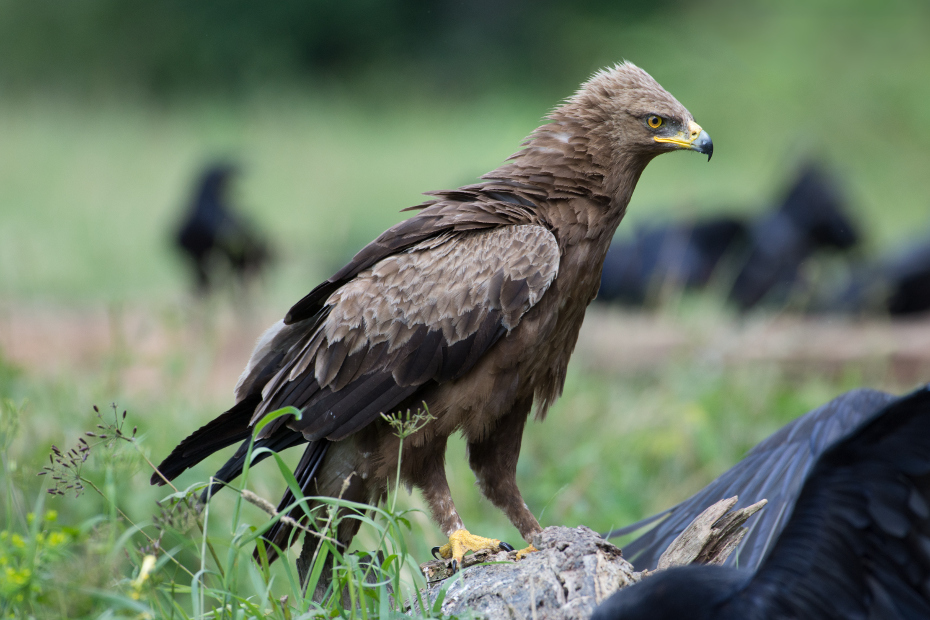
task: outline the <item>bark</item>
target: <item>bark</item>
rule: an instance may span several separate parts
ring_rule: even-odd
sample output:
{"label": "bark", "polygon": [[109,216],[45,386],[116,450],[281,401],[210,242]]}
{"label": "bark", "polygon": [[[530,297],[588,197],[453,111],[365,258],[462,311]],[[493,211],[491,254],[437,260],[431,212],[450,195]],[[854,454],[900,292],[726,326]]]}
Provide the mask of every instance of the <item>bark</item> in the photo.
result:
{"label": "bark", "polygon": [[[432,603],[443,595],[442,613],[461,617],[467,613],[490,620],[587,620],[598,605],[617,590],[637,582],[649,575],[650,571],[638,572],[622,556],[621,550],[587,527],[548,527],[533,540],[537,551],[516,562],[516,552],[480,553],[467,556],[460,574],[453,576],[445,560],[430,561],[421,566],[428,583],[426,597]],[[764,501],[736,512],[729,512],[737,498],[730,498],[711,506],[691,524],[663,555],[663,567],[698,562],[722,563],[746,532],[741,523],[764,505]]]}

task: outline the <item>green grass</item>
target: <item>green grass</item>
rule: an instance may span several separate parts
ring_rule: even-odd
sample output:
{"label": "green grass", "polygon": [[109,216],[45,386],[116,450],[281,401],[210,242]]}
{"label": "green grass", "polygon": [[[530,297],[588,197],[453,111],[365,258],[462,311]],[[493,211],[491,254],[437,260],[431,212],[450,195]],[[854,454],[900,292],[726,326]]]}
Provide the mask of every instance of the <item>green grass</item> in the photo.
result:
{"label": "green grass", "polygon": [[[320,609],[299,596],[293,585],[294,550],[268,573],[248,559],[255,545],[247,539],[269,523],[269,516],[250,504],[240,504],[237,493],[226,489],[210,503],[209,517],[203,524],[214,553],[202,549],[203,533],[196,527],[170,529],[160,545],[159,561],[143,587],[138,580],[140,567],[159,533],[152,525],[160,510],[156,503],[170,493],[147,485],[151,470],[142,456],[157,461],[200,421],[215,415],[221,406],[189,396],[184,388],[142,398],[119,379],[92,378],[93,370],[71,380],[42,378],[4,366],[0,388],[13,400],[4,407],[0,427],[4,470],[2,480],[3,529],[25,541],[27,550],[44,543],[35,534],[60,541],[40,554],[44,565],[34,575],[35,596],[14,609],[18,615],[34,609],[35,616],[94,617],[107,608],[129,614],[148,608],[161,618],[173,607],[177,618],[200,617],[191,576],[204,566],[211,572],[203,578],[205,600],[212,605],[227,603],[245,609],[254,604],[272,617],[286,617],[272,602],[287,594],[293,618]],[[526,428],[517,477],[526,501],[543,525],[586,525],[600,531],[623,525],[684,499],[737,461],[749,448],[788,421],[850,388],[866,385],[899,391],[907,388],[881,363],[852,363],[839,373],[798,372],[792,368],[763,363],[726,365],[695,359],[672,360],[660,368],[622,375],[590,369],[582,356],[571,369],[564,394],[543,423],[532,423]],[[80,474],[102,491],[44,498],[47,479],[34,475],[47,464],[50,444],[67,451],[86,430],[112,437],[114,431],[96,428],[120,423],[122,408],[101,407],[101,415],[78,403],[110,389],[132,402],[122,432],[138,426],[137,442],[95,447]],[[413,565],[429,559],[429,548],[445,541],[424,512],[421,498],[401,492],[396,507],[383,513],[356,538],[355,551],[373,551],[387,544],[391,555],[404,551],[405,569],[391,576],[412,593]],[[468,467],[462,441],[451,441],[447,465],[453,497],[466,525],[473,531],[519,544],[519,537],[502,513],[481,498]],[[288,483],[270,459],[251,472],[245,487],[275,504]],[[228,455],[216,455],[177,480],[179,489],[199,487]],[[210,342],[177,343],[189,357],[203,356]],[[329,602],[338,617],[355,618],[360,611],[345,608],[332,596]],[[53,509],[57,519],[39,526],[28,514],[41,515]],[[0,548],[0,562],[21,569],[13,560],[15,550]],[[367,603],[377,617],[381,596],[374,592]],[[165,359],[165,374],[179,372],[170,354]],[[293,466],[300,450],[283,454],[284,464]],[[412,522],[409,530],[401,526],[400,516]]]}
{"label": "green grass", "polygon": [[[466,184],[503,161],[555,103],[597,67],[626,57],[647,69],[685,104],[716,141],[713,162],[683,154],[656,159],[642,177],[621,232],[648,218],[732,209],[761,210],[786,185],[799,158],[811,153],[824,157],[844,179],[853,209],[864,223],[870,249],[885,248],[926,228],[930,175],[930,37],[926,37],[927,6],[916,2],[864,3],[731,3],[715,0],[671,17],[658,13],[636,29],[598,22],[575,25],[578,75],[543,96],[502,86],[461,100],[408,82],[382,82],[338,92],[312,92],[299,88],[249,93],[234,100],[189,99],[152,103],[114,94],[95,101],[57,98],[48,93],[0,94],[0,330],[11,310],[35,307],[54,316],[57,309],[108,307],[113,314],[142,312],[168,334],[167,350],[155,362],[156,389],[139,389],[124,372],[146,354],[131,334],[99,360],[62,369],[51,352],[48,364],[21,369],[0,354],[0,397],[13,403],[3,408],[2,449],[0,571],[33,557],[37,589],[16,610],[39,617],[139,616],[138,604],[153,605],[155,591],[134,586],[148,543],[129,523],[150,524],[165,493],[146,484],[150,472],[141,455],[159,460],[186,434],[227,407],[230,401],[205,387],[206,370],[221,356],[214,322],[240,320],[244,332],[255,333],[254,316],[277,316],[372,237],[404,216],[398,211],[421,200],[420,192]],[[883,361],[853,362],[837,370],[758,363],[731,365],[686,355],[652,370],[621,374],[573,361],[564,395],[543,424],[528,424],[517,476],[526,501],[543,524],[586,525],[601,531],[630,522],[687,497],[738,460],[750,447],[786,422],[852,387],[909,388]],[[183,270],[166,240],[199,166],[215,155],[240,159],[246,167],[238,189],[241,203],[275,240],[280,260],[245,319],[229,308],[236,303],[222,297],[196,309],[189,307]],[[46,498],[38,472],[48,461],[50,445],[70,446],[99,422],[90,406],[115,402],[139,430],[138,447],[96,451],[83,471],[105,494]],[[265,575],[248,561],[249,545],[235,546],[236,523],[261,527],[269,517],[249,504],[235,518],[236,493],[225,491],[212,502],[208,530],[221,562],[202,554],[199,534],[172,534],[181,564],[195,572],[203,560],[215,571],[233,556],[243,592],[264,596]],[[453,441],[448,454],[450,486],[464,520],[472,530],[518,544],[516,530],[476,491],[461,441]],[[687,299],[664,312],[685,324],[730,324],[735,319],[717,306]],[[424,514],[411,512],[412,530],[402,536],[416,562],[425,560],[441,534]],[[287,484],[268,461],[249,477],[249,489],[275,503]],[[297,605],[285,568],[293,556],[272,571],[271,600],[286,594]],[[183,578],[182,569],[159,563],[144,588],[161,587]],[[183,486],[205,480],[224,460],[220,454],[181,478]],[[178,617],[196,614],[194,597],[178,592]],[[378,548],[377,527],[358,536],[357,549]],[[418,496],[401,496],[398,512],[423,507]],[[216,593],[232,582],[211,581]]]}
{"label": "green grass", "polygon": [[[408,606],[416,604],[417,617],[439,617],[443,594],[429,602],[419,592],[427,586],[407,548],[405,534],[410,528],[407,510],[396,508],[396,493],[383,509],[332,498],[317,498],[321,503],[309,512],[313,531],[321,540],[307,572],[307,596],[292,562],[279,562],[272,568],[261,536],[278,520],[287,517],[254,493],[234,486],[226,493],[235,497],[232,515],[218,521],[210,503],[202,511],[195,507],[203,482],[174,492],[161,500],[159,514],[150,520],[137,522],[123,509],[130,491],[119,489],[118,480],[141,461],[149,464],[136,437],[137,429],[130,431],[126,415],[113,408],[112,412],[98,412],[100,424],[72,449],[53,448],[50,463],[43,468],[52,495],[61,498],[92,491],[106,505],[101,513],[76,526],[59,526],[57,510],[44,510],[44,494],[38,494],[33,510],[27,513],[15,507],[20,489],[5,484],[6,527],[0,534],[0,618],[42,617],[56,613],[61,617],[89,616],[104,609],[119,616],[171,618],[388,618],[402,615]],[[343,519],[359,519],[368,546],[365,556],[345,552],[334,545],[337,528]],[[4,450],[10,447],[23,411],[10,402],[4,402],[0,421]],[[273,456],[282,478],[295,494],[295,505],[314,499],[304,497],[289,468],[278,454]],[[405,438],[426,420],[408,417],[405,423],[398,419],[397,433]],[[274,517],[253,524],[244,508],[251,503]],[[255,433],[278,416],[301,413],[289,407],[270,414],[257,424]],[[7,481],[14,469],[5,457],[2,470]],[[332,562],[332,580],[321,581],[322,571]],[[247,485],[250,471],[247,465],[238,484]],[[257,544],[259,562],[250,559]]]}

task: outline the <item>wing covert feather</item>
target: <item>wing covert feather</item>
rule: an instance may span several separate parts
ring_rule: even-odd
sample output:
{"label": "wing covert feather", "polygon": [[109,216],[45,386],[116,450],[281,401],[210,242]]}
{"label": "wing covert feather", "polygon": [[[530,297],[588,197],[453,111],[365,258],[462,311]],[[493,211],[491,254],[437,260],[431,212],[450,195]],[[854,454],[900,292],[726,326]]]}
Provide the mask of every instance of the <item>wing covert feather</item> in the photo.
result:
{"label": "wing covert feather", "polygon": [[[554,235],[544,226],[529,224],[439,235],[397,254],[388,256],[362,271],[327,297],[318,325],[289,351],[276,375],[263,387],[263,404],[256,409],[253,423],[267,412],[290,404],[304,410],[303,420],[281,419],[290,429],[302,431],[308,440],[339,439],[371,422],[379,413],[388,411],[430,381],[451,381],[465,374],[498,339],[517,326],[524,314],[540,300],[558,273],[560,250]],[[280,423],[264,428],[263,437],[276,431]]]}

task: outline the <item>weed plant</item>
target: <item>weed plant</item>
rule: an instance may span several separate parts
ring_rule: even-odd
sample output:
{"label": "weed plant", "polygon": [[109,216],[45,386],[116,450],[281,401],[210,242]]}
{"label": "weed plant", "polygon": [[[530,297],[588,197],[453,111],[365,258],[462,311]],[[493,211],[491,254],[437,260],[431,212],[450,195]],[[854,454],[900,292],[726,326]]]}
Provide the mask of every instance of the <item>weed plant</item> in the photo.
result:
{"label": "weed plant", "polygon": [[[403,535],[410,530],[409,509],[398,509],[399,472],[383,508],[337,498],[304,496],[289,467],[277,452],[269,454],[296,500],[282,512],[247,488],[251,463],[267,449],[250,446],[239,485],[226,485],[237,495],[231,520],[225,524],[210,516],[210,504],[198,501],[202,491],[213,484],[212,478],[180,490],[167,481],[173,491],[160,502],[160,512],[148,522],[134,522],[121,507],[114,479],[140,461],[157,471],[145,454],[135,428],[126,430],[126,412],[113,407],[111,416],[97,411],[100,424],[66,452],[53,445],[48,464],[41,473],[50,479],[48,493],[77,500],[88,489],[105,500],[110,510],[73,528],[57,524],[57,511],[44,509],[44,494],[39,494],[29,512],[23,513],[17,500],[7,460],[3,459],[7,511],[0,541],[0,618],[93,617],[173,618],[181,620],[270,618],[289,620],[315,618],[386,619],[398,616],[440,618],[444,589],[432,602],[422,598],[426,583],[408,549]],[[277,521],[290,519],[296,531],[320,539],[303,585],[287,550],[276,549],[282,560],[272,570],[263,536]],[[347,552],[334,538],[342,519],[357,519],[377,546],[367,555]],[[0,422],[0,439],[4,456],[15,437],[23,408],[4,400]],[[407,414],[388,420],[401,438],[400,456],[405,438],[431,419],[428,413]],[[250,523],[242,509],[244,501],[256,505],[272,517],[259,524]],[[253,437],[272,420],[285,415],[301,416],[299,411],[290,407],[270,413],[256,425]],[[98,574],[94,585],[72,579],[68,572],[89,569]],[[102,467],[102,482],[89,473],[87,464],[96,459]],[[297,523],[290,515],[298,506],[306,507],[304,519]],[[331,565],[331,582],[325,584],[327,569]]]}

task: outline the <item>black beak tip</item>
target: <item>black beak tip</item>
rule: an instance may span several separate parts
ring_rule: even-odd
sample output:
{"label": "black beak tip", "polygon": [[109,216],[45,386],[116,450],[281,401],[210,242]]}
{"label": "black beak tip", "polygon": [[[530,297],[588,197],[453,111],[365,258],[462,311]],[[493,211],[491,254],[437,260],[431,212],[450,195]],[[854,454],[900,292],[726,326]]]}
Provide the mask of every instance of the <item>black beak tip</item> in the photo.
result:
{"label": "black beak tip", "polygon": [[706,154],[708,157],[708,161],[710,161],[714,149],[713,142],[707,132],[702,130],[698,136],[691,144],[691,149],[702,154]]}
{"label": "black beak tip", "polygon": [[713,154],[714,149],[712,140],[708,136],[706,140],[701,146],[701,152],[707,154],[708,160],[708,163],[711,159]]}

